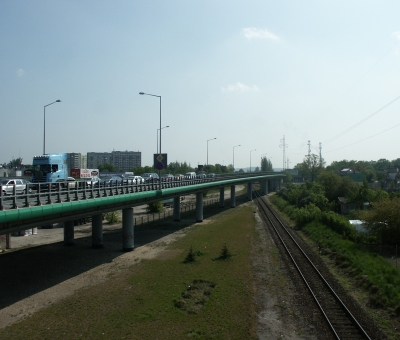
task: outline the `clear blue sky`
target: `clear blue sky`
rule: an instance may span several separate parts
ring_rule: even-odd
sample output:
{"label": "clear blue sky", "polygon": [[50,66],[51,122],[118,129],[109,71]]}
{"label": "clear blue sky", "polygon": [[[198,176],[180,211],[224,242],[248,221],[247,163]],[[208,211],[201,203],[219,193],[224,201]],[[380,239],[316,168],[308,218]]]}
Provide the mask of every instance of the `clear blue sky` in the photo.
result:
{"label": "clear blue sky", "polygon": [[344,159],[369,160],[400,158],[398,143],[400,132],[400,89],[400,1],[350,1],[346,0],[306,1],[227,1],[204,0],[194,1],[99,1],[2,0],[0,4],[0,96],[2,125],[0,163],[19,157],[26,163],[43,151],[43,106],[60,98],[62,102],[46,107],[46,152],[142,151],[142,165],[151,165],[159,126],[159,98],[138,95],[143,92],[162,96],[162,126],[171,126],[162,130],[162,151],[168,153],[168,161],[189,162],[193,167],[207,162],[207,140],[213,138],[208,144],[208,163],[233,164],[233,146],[241,144],[235,150],[235,168],[248,167],[258,165],[261,156],[266,153],[276,168],[283,166],[282,140],[284,135],[289,168],[302,161],[308,150],[307,144],[310,139],[312,153],[319,154],[318,145],[322,142],[322,155],[327,164]]}

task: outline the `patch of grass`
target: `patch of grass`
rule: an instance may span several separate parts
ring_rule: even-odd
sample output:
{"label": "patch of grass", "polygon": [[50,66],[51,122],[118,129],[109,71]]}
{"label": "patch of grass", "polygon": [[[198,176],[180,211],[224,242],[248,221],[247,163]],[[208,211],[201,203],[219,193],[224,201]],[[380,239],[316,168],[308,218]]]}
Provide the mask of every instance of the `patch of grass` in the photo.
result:
{"label": "patch of grass", "polygon": [[340,235],[318,222],[313,222],[306,225],[304,229],[312,240],[320,245],[329,257],[333,260],[337,267],[350,273],[361,286],[370,293],[370,299],[369,303],[371,307],[376,308],[388,307],[393,308],[400,304],[400,274],[398,270],[384,258],[366,250],[360,245],[347,239],[343,239]]}
{"label": "patch of grass", "polygon": [[186,290],[182,294],[180,299],[174,301],[174,306],[177,308],[190,314],[198,314],[203,310],[206,303],[209,299],[211,295],[212,291],[215,287],[215,283],[210,282],[202,280],[196,280],[189,284],[188,283]]}
{"label": "patch of grass", "polygon": [[[253,210],[251,206],[239,206],[212,223],[197,225],[184,237],[169,246],[175,255],[164,258],[148,259],[132,265],[127,271],[115,275],[109,280],[95,286],[79,291],[74,295],[54,304],[19,323],[0,330],[0,339],[140,339],[183,339],[190,338],[213,339],[257,339],[256,328],[256,307],[253,301],[252,248],[255,236]],[[221,251],[221,239],[225,240],[229,247],[229,251],[235,255],[235,261],[212,261],[213,257]],[[182,264],[182,254],[192,247],[201,254],[192,265]],[[177,308],[176,302],[182,300],[182,308]],[[188,290],[188,285],[195,285],[197,289]]]}

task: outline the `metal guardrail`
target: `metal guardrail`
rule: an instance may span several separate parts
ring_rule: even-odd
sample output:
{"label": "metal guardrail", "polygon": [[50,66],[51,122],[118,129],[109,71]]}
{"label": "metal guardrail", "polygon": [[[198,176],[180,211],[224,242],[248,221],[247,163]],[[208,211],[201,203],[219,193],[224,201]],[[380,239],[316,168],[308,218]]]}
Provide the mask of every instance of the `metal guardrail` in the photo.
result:
{"label": "metal guardrail", "polygon": [[[155,181],[142,183],[132,182],[125,183],[113,182],[107,185],[105,182],[93,182],[93,185],[89,185],[87,181],[79,181],[75,182],[75,187],[72,187],[70,182],[64,188],[65,182],[32,184],[30,185],[38,189],[34,192],[18,195],[14,186],[12,195],[5,195],[0,189],[0,211],[7,210],[29,208],[29,207],[85,200],[106,197],[150,191],[167,189],[221,181],[267,175],[279,175],[279,173],[263,172],[254,172],[252,173],[218,175],[211,178],[175,180],[171,181]],[[43,185],[49,189],[44,191],[40,189]]]}

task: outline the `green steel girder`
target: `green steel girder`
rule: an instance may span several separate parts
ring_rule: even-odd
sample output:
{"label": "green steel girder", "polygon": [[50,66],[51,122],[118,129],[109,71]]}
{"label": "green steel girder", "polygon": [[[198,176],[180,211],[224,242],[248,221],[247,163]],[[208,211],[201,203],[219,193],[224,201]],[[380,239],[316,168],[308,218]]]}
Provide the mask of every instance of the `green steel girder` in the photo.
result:
{"label": "green steel girder", "polygon": [[135,206],[157,201],[168,198],[190,194],[206,190],[235,185],[243,183],[259,181],[271,179],[280,179],[285,177],[285,175],[279,174],[275,174],[224,180],[197,184],[164,189],[159,190],[139,192],[130,194],[123,194],[91,199],[67,202],[48,204],[50,205],[34,206],[24,208],[0,211],[0,234],[21,229],[23,226],[27,228],[46,224],[52,221],[56,222],[80,218],[80,216],[89,216],[108,211],[116,210]]}

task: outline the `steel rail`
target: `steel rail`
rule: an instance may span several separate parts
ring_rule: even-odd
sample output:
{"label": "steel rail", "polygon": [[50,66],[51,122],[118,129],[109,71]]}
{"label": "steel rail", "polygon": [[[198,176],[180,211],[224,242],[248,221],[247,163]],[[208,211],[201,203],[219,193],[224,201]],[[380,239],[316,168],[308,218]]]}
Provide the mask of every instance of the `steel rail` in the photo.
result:
{"label": "steel rail", "polygon": [[322,274],[317,268],[298,243],[288,231],[287,229],[272,210],[261,197],[257,191],[254,191],[256,198],[257,205],[263,210],[265,216],[269,221],[271,225],[293,263],[302,279],[313,297],[313,298],[333,333],[337,339],[341,339],[336,330],[318,299],[296,261],[292,255],[288,247],[277,229],[265,210],[264,207],[272,214],[292,241],[307,261],[315,271],[329,291],[336,300],[358,330],[363,338],[371,340],[369,336],[334,290],[329,284]]}

